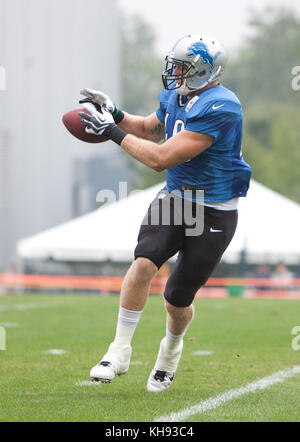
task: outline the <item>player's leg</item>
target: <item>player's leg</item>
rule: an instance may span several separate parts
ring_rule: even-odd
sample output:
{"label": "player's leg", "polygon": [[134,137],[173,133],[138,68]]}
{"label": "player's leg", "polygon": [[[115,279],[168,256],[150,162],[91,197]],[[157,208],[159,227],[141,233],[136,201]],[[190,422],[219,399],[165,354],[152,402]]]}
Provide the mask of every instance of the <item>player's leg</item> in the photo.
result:
{"label": "player's leg", "polygon": [[166,320],[167,332],[175,336],[183,334],[192,320],[194,316],[194,307],[192,304],[186,307],[177,307],[171,304],[165,299],[165,305],[167,313],[167,322]]}
{"label": "player's leg", "polygon": [[169,303],[178,307],[187,307],[192,303],[197,290],[204,285],[219,262],[233,237],[237,226],[237,211],[221,211],[205,207],[204,228],[202,235],[193,237],[189,236],[185,237],[184,247],[180,251],[175,266],[166,286],[165,293],[165,298]]}
{"label": "player's leg", "polygon": [[161,341],[157,358],[153,369],[148,379],[147,388],[148,392],[160,392],[166,390],[171,385],[180,360],[183,348],[183,338],[194,316],[194,307],[192,304],[186,307],[176,307],[165,300],[165,305],[167,313],[166,330],[166,335]]}
{"label": "player's leg", "polygon": [[166,390],[172,383],[182,353],[183,343],[183,337],[193,317],[193,308],[192,303],[198,289],[203,286],[220,260],[225,250],[229,244],[235,232],[237,221],[237,211],[224,212],[205,208],[204,229],[202,235],[195,237],[186,237],[184,245],[180,252],[175,266],[171,275],[168,280],[164,295],[166,300],[167,316],[167,330],[166,335],[161,342],[159,353],[154,368],[149,377],[147,387],[149,391],[157,392]]}
{"label": "player's leg", "polygon": [[131,341],[148,296],[150,284],[158,269],[154,263],[148,259],[142,257],[133,262],[124,279],[122,286],[120,298],[120,304],[116,332],[114,340],[110,345],[108,350],[99,363],[90,371],[90,376],[94,381],[111,382],[115,375],[120,375],[124,374],[128,371],[130,362],[132,348],[131,347]]}
{"label": "player's leg", "polygon": [[125,277],[123,282],[120,297],[120,304],[122,308],[135,311],[142,311],[146,303],[149,291],[150,284],[153,278],[156,274],[158,270],[157,266],[150,259],[142,257],[138,257],[132,264]]}
{"label": "player's leg", "polygon": [[[127,273],[123,283],[121,292],[119,313],[115,339],[111,344],[107,352],[96,366],[91,371],[90,375],[92,379],[104,382],[109,382],[114,378],[116,374],[123,374],[127,372],[129,367],[131,352],[131,341],[148,296],[150,284],[157,271],[164,262],[171,256],[178,251],[184,238],[183,233],[182,226],[158,225],[147,225],[143,222],[138,239],[138,244],[135,251],[135,260]],[[168,210],[168,204],[166,199],[161,205],[159,198],[156,198],[151,205],[148,212],[151,210],[151,214],[161,213],[162,207]]]}

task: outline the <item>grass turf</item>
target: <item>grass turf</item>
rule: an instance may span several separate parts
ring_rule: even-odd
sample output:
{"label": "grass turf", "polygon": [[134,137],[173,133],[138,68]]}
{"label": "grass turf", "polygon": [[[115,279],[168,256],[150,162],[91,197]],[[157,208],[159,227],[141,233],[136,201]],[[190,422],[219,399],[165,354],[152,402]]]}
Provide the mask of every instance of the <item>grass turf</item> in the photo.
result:
{"label": "grass turf", "polygon": [[[294,351],[291,346],[293,326],[300,325],[299,310],[299,301],[285,300],[251,300],[239,298],[217,299],[199,299],[195,301],[196,313],[195,318],[186,335],[183,355],[172,387],[163,394],[151,394],[146,391],[146,381],[155,361],[160,341],[165,332],[165,315],[162,296],[151,296],[148,301],[133,340],[132,366],[126,376],[118,377],[110,384],[78,386],[78,382],[89,381],[89,369],[100,360],[114,336],[119,300],[118,296],[58,295],[1,296],[0,301],[0,325],[7,323],[18,323],[17,327],[6,327],[6,351],[0,351],[0,421],[52,421],[149,422],[160,416],[182,410],[223,392],[244,386],[248,383],[276,372],[300,364],[300,351]],[[300,421],[300,374],[265,390],[254,392],[233,400],[213,410],[189,417],[188,421]],[[65,353],[61,355],[44,354],[48,349],[65,349]],[[193,353],[202,350],[212,351],[212,355],[200,356]]]}

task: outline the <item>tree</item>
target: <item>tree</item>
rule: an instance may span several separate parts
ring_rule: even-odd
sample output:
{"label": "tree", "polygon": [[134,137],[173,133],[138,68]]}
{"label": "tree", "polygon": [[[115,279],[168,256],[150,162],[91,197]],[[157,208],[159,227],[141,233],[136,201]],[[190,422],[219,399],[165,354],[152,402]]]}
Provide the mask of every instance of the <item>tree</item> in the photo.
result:
{"label": "tree", "polygon": [[291,71],[294,66],[300,64],[300,20],[294,11],[281,8],[266,8],[263,12],[252,11],[249,19],[249,23],[252,36],[247,39],[235,58],[228,65],[224,79],[224,85],[237,92],[242,102],[247,106],[258,99],[264,99],[270,102],[289,102],[295,105],[299,105],[299,95],[293,90],[291,83],[293,78]]}
{"label": "tree", "polygon": [[[152,28],[144,19],[137,15],[127,19],[123,16],[122,33],[122,44],[123,64],[122,69],[123,75],[122,79],[123,101],[123,106],[126,111],[135,115],[141,115],[145,116],[155,112],[159,104],[158,99],[159,93],[162,87],[161,75],[164,67],[164,63],[155,53],[154,47],[156,38],[155,34]],[[128,156],[128,161],[133,173],[130,183],[132,187],[142,189],[161,182],[165,180],[165,173],[158,173]]]}
{"label": "tree", "polygon": [[122,69],[123,75],[122,80],[124,108],[129,112],[138,115],[146,115],[151,113],[157,109],[158,105],[158,97],[159,93],[162,88],[161,76],[163,69],[163,62],[155,53],[154,48],[156,37],[152,27],[139,16],[137,15],[129,18],[123,18],[122,29],[122,44],[123,64]]}
{"label": "tree", "polygon": [[299,108],[288,104],[280,104],[268,103],[268,110],[266,113],[266,106],[265,102],[255,102],[247,112],[247,116],[245,119],[245,134],[243,138],[244,154],[245,160],[252,166],[253,176],[256,180],[278,192],[300,203],[300,153]]}

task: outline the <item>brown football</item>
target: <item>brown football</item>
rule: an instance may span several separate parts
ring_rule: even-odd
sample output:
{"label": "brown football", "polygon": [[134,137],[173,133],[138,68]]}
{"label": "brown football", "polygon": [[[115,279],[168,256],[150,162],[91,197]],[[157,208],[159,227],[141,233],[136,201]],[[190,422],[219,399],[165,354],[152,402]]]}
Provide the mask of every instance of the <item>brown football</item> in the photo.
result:
{"label": "brown football", "polygon": [[81,122],[82,118],[79,114],[79,112],[83,112],[87,113],[89,112],[85,109],[84,108],[73,110],[63,115],[62,120],[64,124],[67,129],[73,136],[82,141],[89,143],[101,143],[109,140],[108,138],[100,135],[88,134],[85,130],[86,126]]}

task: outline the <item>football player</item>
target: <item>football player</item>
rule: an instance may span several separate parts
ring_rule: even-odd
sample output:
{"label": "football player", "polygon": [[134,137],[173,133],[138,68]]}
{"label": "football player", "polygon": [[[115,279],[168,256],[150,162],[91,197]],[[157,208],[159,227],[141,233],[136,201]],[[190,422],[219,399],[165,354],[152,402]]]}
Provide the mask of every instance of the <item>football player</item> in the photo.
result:
{"label": "football player", "polygon": [[[217,265],[235,233],[238,214],[237,210],[239,198],[246,196],[252,171],[243,158],[241,149],[243,116],[240,102],[234,93],[221,85],[220,80],[226,64],[226,53],[221,43],[211,36],[195,34],[182,37],[166,56],[166,68],[162,75],[164,89],[160,92],[158,110],[146,118],[131,115],[118,109],[106,94],[86,88],[80,93],[87,98],[80,101],[90,113],[81,112],[82,121],[86,126],[86,132],[106,136],[118,144],[126,152],[137,160],[157,171],[167,170],[167,180],[166,185],[151,204],[140,229],[135,254],[135,259],[124,279],[121,292],[119,314],[115,338],[100,361],[90,372],[91,379],[110,383],[115,376],[125,374],[129,368],[131,353],[131,341],[148,296],[150,283],[162,265],[172,256],[178,252],[178,258],[166,285],[164,294],[166,311],[166,334],[161,341],[156,361],[148,379],[147,388],[149,392],[163,392],[171,385],[183,350],[183,337],[194,316],[193,301],[196,293],[205,283]],[[187,207],[191,208],[196,224],[203,223],[196,236],[192,233],[184,216]],[[183,210],[182,223],[176,222],[175,211]],[[162,222],[166,212],[170,213],[169,222]],[[151,223],[152,217],[160,221]]]}

